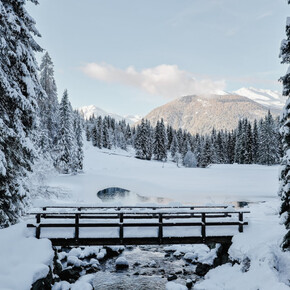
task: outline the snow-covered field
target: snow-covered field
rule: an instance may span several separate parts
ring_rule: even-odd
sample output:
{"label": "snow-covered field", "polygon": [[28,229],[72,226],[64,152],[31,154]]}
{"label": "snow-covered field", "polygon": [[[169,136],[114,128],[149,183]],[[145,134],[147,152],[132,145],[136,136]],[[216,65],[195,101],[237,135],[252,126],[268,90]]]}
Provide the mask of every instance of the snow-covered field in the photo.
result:
{"label": "snow-covered field", "polygon": [[[278,166],[271,167],[255,165],[213,165],[207,169],[199,168],[177,168],[176,163],[165,163],[154,161],[149,161],[139,160],[131,156],[130,152],[122,151],[115,152],[109,151],[99,150],[86,143],[86,156],[84,164],[84,173],[77,175],[66,175],[52,176],[48,178],[47,184],[53,188],[57,188],[70,193],[70,197],[66,202],[81,202],[95,204],[102,201],[96,195],[99,190],[110,187],[119,187],[127,189],[134,193],[148,197],[161,197],[165,198],[164,202],[201,204],[216,203],[223,204],[238,201],[265,201],[273,198],[277,198],[278,182]],[[132,199],[127,199],[119,202],[128,205],[138,202],[132,195]],[[43,199],[40,203],[36,203],[36,205],[43,204]]]}
{"label": "snow-covered field", "polygon": [[[98,191],[108,187],[122,187],[142,196],[150,197],[149,202],[156,202],[156,197],[163,197],[162,203],[179,204],[191,203],[196,204],[228,203],[239,201],[264,202],[250,204],[249,226],[245,227],[244,233],[239,233],[234,236],[230,252],[231,257],[241,263],[236,265],[226,264],[209,271],[204,280],[195,285],[193,289],[224,290],[247,289],[252,290],[289,289],[290,269],[290,253],[281,253],[279,245],[285,232],[284,226],[280,224],[278,214],[279,200],[277,196],[278,184],[278,166],[271,167],[252,165],[215,165],[205,169],[197,168],[179,168],[173,163],[163,163],[152,161],[144,161],[133,158],[132,153],[123,151],[114,152],[110,151],[100,151],[86,142],[84,172],[78,175],[48,175],[44,185],[57,193],[68,192],[68,197],[60,199],[40,198],[34,201],[35,206],[60,203],[75,204],[83,203],[93,205],[103,203],[96,195]],[[48,266],[52,261],[52,251],[48,240],[37,240],[33,238],[25,238],[24,230],[25,224],[21,224],[0,231],[0,244],[1,250],[0,269],[0,289],[29,289],[32,282],[46,275],[48,271]],[[111,203],[132,205],[140,201],[134,196],[123,200],[116,200]],[[173,289],[179,286],[172,283],[167,288]]]}

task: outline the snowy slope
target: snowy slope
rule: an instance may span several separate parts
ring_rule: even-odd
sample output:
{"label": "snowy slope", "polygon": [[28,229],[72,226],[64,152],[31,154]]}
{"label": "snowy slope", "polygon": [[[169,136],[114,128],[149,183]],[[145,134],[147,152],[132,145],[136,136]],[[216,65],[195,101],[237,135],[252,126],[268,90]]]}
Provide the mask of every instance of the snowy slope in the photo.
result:
{"label": "snowy slope", "polygon": [[[115,152],[95,149],[90,143],[86,142],[85,147],[84,174],[75,175],[59,175],[49,179],[48,184],[52,187],[60,188],[65,192],[70,192],[71,196],[69,202],[97,203],[101,202],[96,195],[98,191],[108,187],[121,187],[143,196],[152,197],[163,197],[173,202],[188,203],[226,203],[234,201],[260,201],[275,198],[278,186],[278,166],[269,167],[256,165],[214,165],[206,169],[200,168],[177,168],[176,163],[165,163],[154,161],[148,161],[140,160],[130,156],[130,152],[122,151]],[[134,200],[126,200],[123,202],[137,202]]]}
{"label": "snowy slope", "polygon": [[83,113],[85,118],[85,119],[89,119],[92,115],[104,117],[109,115],[110,116],[116,120],[118,121],[125,120],[127,123],[132,124],[141,120],[141,117],[137,115],[130,115],[122,116],[117,114],[111,113],[109,113],[100,108],[99,108],[94,105],[88,105],[90,106],[85,106],[78,108],[78,111]]}
{"label": "snowy slope", "polygon": [[264,89],[258,89],[251,87],[249,88],[242,88],[233,92],[234,93],[238,95],[246,97],[252,100],[269,108],[282,109],[285,104],[286,98],[283,96],[277,91],[268,90]]}

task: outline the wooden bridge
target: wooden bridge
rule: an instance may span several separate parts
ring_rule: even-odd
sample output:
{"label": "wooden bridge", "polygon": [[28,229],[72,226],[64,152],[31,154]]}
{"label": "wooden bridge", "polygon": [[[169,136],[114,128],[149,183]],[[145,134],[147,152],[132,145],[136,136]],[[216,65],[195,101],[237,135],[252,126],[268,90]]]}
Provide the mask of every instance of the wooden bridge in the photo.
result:
{"label": "wooden bridge", "polygon": [[231,241],[233,235],[239,232],[243,232],[243,227],[248,224],[244,219],[244,214],[250,211],[235,210],[233,207],[221,206],[191,206],[169,207],[137,207],[133,206],[121,207],[82,207],[60,206],[48,206],[29,213],[29,220],[27,226],[33,236],[37,238],[49,238],[54,246],[104,245],[144,245],[179,244],[218,243],[227,243]]}

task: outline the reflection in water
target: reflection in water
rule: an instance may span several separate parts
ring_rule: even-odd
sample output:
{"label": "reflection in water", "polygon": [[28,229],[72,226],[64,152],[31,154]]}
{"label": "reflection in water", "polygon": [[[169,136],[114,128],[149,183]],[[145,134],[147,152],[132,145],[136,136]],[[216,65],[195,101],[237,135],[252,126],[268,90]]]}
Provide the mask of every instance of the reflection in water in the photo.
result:
{"label": "reflection in water", "polygon": [[167,204],[173,200],[167,199],[169,198],[155,197],[148,197],[140,195],[131,191],[127,189],[116,187],[110,187],[97,192],[97,196],[104,202],[115,202],[119,201],[127,205],[134,205],[137,203],[150,203]]}
{"label": "reflection in water", "polygon": [[[110,187],[97,192],[97,196],[104,202],[120,202],[125,205],[135,205],[139,203],[154,203],[162,205],[167,205],[175,201],[171,199],[162,197],[149,197],[140,195],[127,189],[116,187]],[[231,205],[237,208],[237,209],[247,207],[252,204],[259,203],[262,201],[257,202],[249,201],[231,201],[226,203],[226,205]],[[189,202],[182,205],[188,206],[197,206],[214,205],[213,203],[207,204],[198,201],[194,202]]]}

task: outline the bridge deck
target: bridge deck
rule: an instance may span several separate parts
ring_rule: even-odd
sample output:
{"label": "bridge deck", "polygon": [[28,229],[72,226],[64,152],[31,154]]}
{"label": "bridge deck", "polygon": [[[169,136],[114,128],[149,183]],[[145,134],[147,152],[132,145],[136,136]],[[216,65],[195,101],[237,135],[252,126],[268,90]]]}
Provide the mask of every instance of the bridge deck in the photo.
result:
{"label": "bridge deck", "polygon": [[[234,234],[238,232],[243,232],[243,226],[248,224],[244,219],[244,214],[250,212],[246,211],[239,211],[225,206],[213,207],[200,206],[198,207],[120,207],[116,208],[108,207],[54,207],[46,207],[30,213],[30,223],[28,222],[27,227],[32,230],[31,234],[38,238],[49,238],[53,245],[65,246],[88,245],[107,245],[180,244],[205,243],[215,242],[218,243],[229,242]],[[32,220],[34,215],[35,221]]]}

